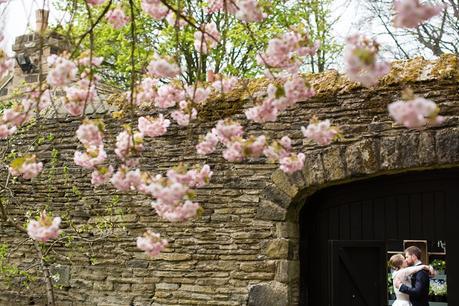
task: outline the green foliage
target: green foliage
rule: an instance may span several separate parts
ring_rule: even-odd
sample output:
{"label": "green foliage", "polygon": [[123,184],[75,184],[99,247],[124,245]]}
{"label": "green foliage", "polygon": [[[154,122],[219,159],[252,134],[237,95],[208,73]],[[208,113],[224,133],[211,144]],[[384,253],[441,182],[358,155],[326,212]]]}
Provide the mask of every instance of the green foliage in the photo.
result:
{"label": "green foliage", "polygon": [[8,260],[9,248],[7,244],[2,243],[0,246],[0,271],[1,279],[8,285],[17,284],[18,282],[23,286],[28,288],[30,282],[33,281],[33,277],[28,273],[17,266],[9,263],[6,261]]}
{"label": "green foliage", "polygon": [[[218,73],[220,72],[241,77],[252,77],[262,72],[255,59],[256,55],[266,47],[268,40],[284,32],[290,28],[299,27],[305,28],[310,33],[312,40],[319,40],[322,47],[317,56],[310,57],[304,67],[304,71],[323,71],[335,58],[342,48],[334,40],[331,33],[332,24],[330,8],[331,0],[290,1],[278,0],[261,2],[269,16],[263,22],[245,25],[230,15],[219,13],[208,15],[204,12],[205,2],[198,0],[168,1],[172,6],[185,8],[187,14],[196,26],[209,21],[215,22],[222,35],[221,43],[207,55],[200,55],[193,47],[195,27],[188,25],[179,31],[165,21],[156,21],[144,13],[140,6],[140,0],[136,0],[134,9],[135,19],[135,72],[144,73],[154,53],[175,58],[182,68],[184,81],[189,84],[197,81],[205,81],[207,70],[211,69]],[[105,59],[101,73],[105,81],[113,85],[128,88],[131,71],[131,44],[133,40],[130,24],[119,30],[113,29],[103,17],[94,30],[93,51],[95,56],[101,56]],[[91,45],[90,35],[87,35],[80,45],[76,45],[79,41],[82,34],[87,32],[91,25],[83,0],[66,0],[59,3],[61,10],[68,12],[72,17],[72,21],[60,30],[79,52],[89,49]],[[104,5],[90,8],[93,23],[104,9]],[[121,6],[128,16],[130,11],[127,1],[122,1]]]}

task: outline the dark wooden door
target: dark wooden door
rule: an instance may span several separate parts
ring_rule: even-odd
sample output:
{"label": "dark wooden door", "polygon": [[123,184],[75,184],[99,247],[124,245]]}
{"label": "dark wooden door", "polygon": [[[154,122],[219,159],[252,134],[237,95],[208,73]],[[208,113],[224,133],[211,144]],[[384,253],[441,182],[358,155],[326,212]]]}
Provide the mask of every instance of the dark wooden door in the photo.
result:
{"label": "dark wooden door", "polygon": [[386,250],[384,241],[343,241],[331,240],[329,245],[330,249],[330,287],[331,305],[368,306],[382,306],[387,304],[386,295],[386,281],[387,275],[385,261],[385,254]]}
{"label": "dark wooden door", "polygon": [[330,283],[330,241],[384,241],[388,251],[403,251],[403,240],[428,240],[430,249],[440,241],[446,242],[448,282],[448,302],[452,305],[459,305],[459,266],[459,168],[442,170],[427,171],[405,174],[384,176],[324,189],[308,199],[300,214],[300,231],[301,235],[300,250],[301,283],[300,306],[336,306],[347,305],[342,303],[332,304]]}

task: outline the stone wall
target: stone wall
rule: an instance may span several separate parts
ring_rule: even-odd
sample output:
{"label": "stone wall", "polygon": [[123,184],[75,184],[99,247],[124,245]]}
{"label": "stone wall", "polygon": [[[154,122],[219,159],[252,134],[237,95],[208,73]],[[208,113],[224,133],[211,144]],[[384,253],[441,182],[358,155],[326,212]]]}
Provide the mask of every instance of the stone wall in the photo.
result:
{"label": "stone wall", "polygon": [[[91,188],[89,173],[73,164],[72,157],[79,144],[74,135],[80,120],[64,119],[42,122],[9,144],[2,142],[0,151],[24,148],[38,135],[54,135],[54,139],[42,143],[34,148],[46,169],[35,183],[14,184],[15,201],[8,207],[21,223],[25,220],[24,214],[28,211],[36,212],[46,206],[57,214],[66,210],[70,214],[63,219],[71,220],[76,228],[85,227],[84,241],[74,242],[70,250],[61,242],[55,243],[55,251],[49,254],[54,274],[60,276],[55,290],[59,305],[298,305],[299,276],[298,239],[298,212],[307,196],[327,186],[378,175],[415,170],[459,166],[459,74],[457,57],[446,57],[435,63],[426,62],[418,59],[409,63],[398,63],[377,88],[363,89],[332,72],[308,77],[318,92],[317,96],[286,111],[277,122],[263,125],[247,123],[241,109],[249,106],[242,94],[231,95],[225,102],[216,100],[210,103],[194,129],[171,128],[166,136],[147,142],[142,164],[143,169],[160,172],[180,162],[192,164],[206,161],[213,168],[214,175],[210,184],[196,193],[204,209],[203,217],[191,222],[175,224],[163,222],[157,218],[149,204],[150,200],[142,195],[117,193],[113,188]],[[258,159],[243,163],[228,163],[223,160],[220,150],[206,158],[196,156],[194,149],[198,135],[206,132],[228,113],[246,125],[246,133],[256,135],[262,132],[276,138],[289,134],[294,141],[294,148],[307,154],[304,171],[291,176],[285,175],[274,165]],[[437,102],[447,119],[441,126],[420,131],[394,126],[387,114],[387,104],[400,97],[400,91],[409,84],[415,92]],[[315,113],[320,119],[328,118],[341,128],[344,139],[324,148],[303,140],[300,129]],[[30,290],[13,282],[13,286],[0,285],[0,304],[44,304],[44,296],[39,283],[32,283]],[[3,225],[0,231],[1,242],[14,247],[9,262],[19,263],[24,268],[33,264],[33,253],[29,242],[22,243],[26,237]],[[146,228],[153,228],[170,241],[169,249],[156,258],[149,258],[135,247],[135,238],[143,233]],[[91,232],[100,233],[104,224],[115,227],[105,239],[91,242]],[[110,144],[121,127],[115,120],[106,117]],[[52,149],[59,153],[59,159],[52,158]]]}

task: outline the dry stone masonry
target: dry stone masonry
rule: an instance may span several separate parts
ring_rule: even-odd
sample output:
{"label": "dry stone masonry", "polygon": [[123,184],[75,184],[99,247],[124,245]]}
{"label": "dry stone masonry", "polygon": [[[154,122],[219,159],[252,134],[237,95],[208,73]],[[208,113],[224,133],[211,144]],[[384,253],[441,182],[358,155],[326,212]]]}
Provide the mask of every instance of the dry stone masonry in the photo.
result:
{"label": "dry stone masonry", "polygon": [[[325,187],[384,174],[459,166],[459,73],[458,58],[447,55],[434,63],[419,59],[395,64],[390,75],[375,88],[364,89],[333,72],[308,77],[318,92],[317,96],[286,111],[277,122],[261,125],[247,122],[242,110],[250,106],[242,94],[234,93],[224,101],[211,101],[192,130],[172,127],[165,136],[147,142],[142,167],[157,173],[180,162],[191,164],[207,161],[215,173],[209,185],[196,193],[205,211],[200,219],[185,223],[170,223],[159,220],[150,206],[150,200],[142,195],[118,193],[109,187],[92,189],[89,173],[73,164],[73,154],[79,145],[74,133],[81,120],[64,118],[44,121],[9,142],[1,142],[0,153],[14,149],[19,151],[40,135],[47,139],[35,148],[46,169],[35,183],[14,184],[15,201],[9,207],[18,220],[25,220],[26,211],[35,212],[45,207],[73,223],[64,225],[84,230],[84,240],[59,242],[48,256],[54,263],[51,271],[56,277],[56,294],[59,305],[260,305],[266,306],[299,305],[299,255],[298,212],[308,196]],[[227,163],[218,151],[205,158],[196,155],[194,148],[199,134],[204,134],[228,114],[244,123],[246,133],[256,135],[263,132],[274,138],[290,134],[296,150],[307,154],[303,172],[288,176],[261,158],[242,163]],[[387,113],[387,105],[400,97],[402,89],[410,85],[415,93],[436,101],[447,120],[440,126],[419,131],[394,126]],[[46,298],[40,281],[31,282],[29,289],[21,285],[17,278],[8,283],[0,282],[0,305],[43,305]],[[312,115],[331,119],[333,124],[341,127],[344,138],[326,148],[304,141],[299,127],[307,124]],[[25,236],[6,226],[0,228],[0,240],[13,248],[9,260],[24,269],[35,262],[29,242],[24,243]],[[168,249],[156,258],[149,258],[136,248],[135,239],[147,228],[153,228],[170,241]],[[121,125],[107,115],[105,119],[112,148]],[[251,87],[255,91],[263,84],[261,80]]]}

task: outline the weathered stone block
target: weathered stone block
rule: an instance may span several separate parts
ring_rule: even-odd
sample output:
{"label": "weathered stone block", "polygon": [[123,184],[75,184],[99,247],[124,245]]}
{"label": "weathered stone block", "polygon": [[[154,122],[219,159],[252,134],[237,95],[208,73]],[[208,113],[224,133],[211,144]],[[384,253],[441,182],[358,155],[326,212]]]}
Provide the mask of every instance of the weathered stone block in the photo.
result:
{"label": "weathered stone block", "polygon": [[283,306],[288,305],[288,290],[286,285],[275,281],[268,283],[255,285],[250,288],[249,295],[248,306]]}
{"label": "weathered stone block", "polygon": [[263,249],[264,253],[267,257],[272,258],[286,259],[288,258],[289,248],[289,240],[285,239],[276,239],[265,242]]}
{"label": "weathered stone block", "polygon": [[324,169],[322,161],[322,157],[320,151],[305,151],[305,161],[304,166],[303,175],[306,181],[306,186],[312,186],[322,184],[325,180],[324,173]]}
{"label": "weathered stone block", "polygon": [[272,174],[271,179],[274,183],[278,189],[279,189],[285,193],[290,197],[292,198],[296,196],[299,190],[298,186],[295,185],[287,174],[285,174],[282,170],[278,169]]}
{"label": "weathered stone block", "polygon": [[453,129],[443,130],[437,132],[436,138],[438,161],[444,163],[450,163],[459,161],[459,131],[458,127]]}
{"label": "weathered stone block", "polygon": [[257,209],[256,219],[266,220],[281,221],[285,220],[287,212],[286,209],[285,209],[274,203],[268,200],[262,200]]}
{"label": "weathered stone block", "polygon": [[332,146],[323,150],[323,164],[326,177],[328,181],[332,181],[339,180],[345,178],[346,174],[346,170],[344,166],[343,159],[341,152],[341,147],[337,146]]}
{"label": "weathered stone block", "polygon": [[276,265],[276,269],[275,280],[276,280],[283,283],[289,283],[293,280],[299,280],[300,276],[300,262],[297,260],[279,260]]}
{"label": "weathered stone block", "polygon": [[379,164],[378,166],[379,152],[375,151],[374,139],[366,139],[347,146],[345,153],[346,163],[348,175],[352,176],[357,175],[374,173],[378,170]]}
{"label": "weathered stone block", "polygon": [[291,202],[291,197],[287,195],[287,194],[280,190],[276,187],[272,185],[267,185],[264,189],[262,193],[263,198],[273,202],[285,208],[288,207]]}

